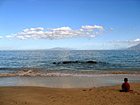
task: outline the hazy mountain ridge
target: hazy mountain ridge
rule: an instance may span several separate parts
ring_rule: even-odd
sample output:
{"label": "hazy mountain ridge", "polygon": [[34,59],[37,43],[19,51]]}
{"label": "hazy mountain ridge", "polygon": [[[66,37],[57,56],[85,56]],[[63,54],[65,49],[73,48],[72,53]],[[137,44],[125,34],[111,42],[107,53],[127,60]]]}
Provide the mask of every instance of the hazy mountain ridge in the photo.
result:
{"label": "hazy mountain ridge", "polygon": [[71,48],[63,48],[59,47],[55,47],[48,50],[74,50]]}
{"label": "hazy mountain ridge", "polygon": [[136,45],[128,48],[128,50],[140,50],[140,43]]}

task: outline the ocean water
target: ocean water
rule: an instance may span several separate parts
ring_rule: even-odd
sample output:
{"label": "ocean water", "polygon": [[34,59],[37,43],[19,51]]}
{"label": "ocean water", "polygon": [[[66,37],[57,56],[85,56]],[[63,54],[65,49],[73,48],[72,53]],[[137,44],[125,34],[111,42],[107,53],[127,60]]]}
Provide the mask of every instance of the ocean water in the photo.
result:
{"label": "ocean water", "polygon": [[[106,72],[111,71],[128,71],[126,72],[133,71],[140,71],[140,51],[138,50],[107,50],[103,51],[95,50],[63,50],[65,51],[59,50],[28,50],[20,51],[22,50],[18,51],[0,51],[0,73],[4,73],[17,72],[23,70],[37,70],[41,72],[56,72],[60,73],[73,72],[77,72],[75,73],[86,71],[97,71],[102,72],[102,71]],[[82,63],[73,63],[65,64],[61,63],[64,61],[75,61],[84,62]],[[90,63],[85,63],[88,61],[95,61],[98,63],[94,64]],[[55,62],[58,64],[53,64]]]}
{"label": "ocean water", "polygon": [[[59,50],[61,51],[55,50],[31,50],[27,51],[0,51],[0,86],[35,86],[59,88],[87,88],[94,87],[107,86],[118,85],[122,83],[123,82],[123,78],[125,77],[129,78],[129,82],[140,82],[140,51],[130,51],[118,50],[98,51],[92,50],[94,51],[82,50],[63,50],[65,51]],[[66,64],[62,63],[65,61],[72,61],[75,63],[70,63]],[[98,63],[85,63],[88,61],[95,61]]]}

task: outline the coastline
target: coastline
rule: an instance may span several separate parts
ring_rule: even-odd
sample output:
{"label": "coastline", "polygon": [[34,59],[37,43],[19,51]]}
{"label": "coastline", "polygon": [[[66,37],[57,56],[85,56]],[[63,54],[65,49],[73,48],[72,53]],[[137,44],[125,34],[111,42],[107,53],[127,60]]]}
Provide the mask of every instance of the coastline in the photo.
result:
{"label": "coastline", "polygon": [[29,86],[21,87],[14,87],[0,87],[0,105],[42,105],[139,105],[140,101],[139,99],[140,97],[140,82],[138,83],[130,83],[131,88],[132,92],[119,92],[120,88],[121,90],[121,85],[100,87],[96,88],[80,88],[74,89],[76,88],[71,89],[57,88],[35,87],[27,87]]}
{"label": "coastline", "polygon": [[88,70],[82,71],[84,70],[80,71],[74,71],[68,70],[70,71],[63,70],[65,71],[57,70],[47,70],[43,71],[40,69],[23,69],[19,71],[13,71],[7,72],[3,71],[3,73],[1,70],[0,75],[0,77],[14,77],[18,76],[33,77],[38,77],[36,76],[41,77],[66,77],[70,76],[68,77],[72,76],[70,77],[77,76],[87,76],[89,77],[97,75],[110,75],[117,74],[115,75],[120,74],[127,74],[125,75],[131,74],[140,75],[140,71],[139,70],[137,71],[96,71],[90,70],[86,71]]}
{"label": "coastline", "polygon": [[90,88],[94,87],[111,86],[118,85],[122,83],[124,78],[126,77],[128,78],[130,83],[140,83],[140,75],[138,74],[95,74],[93,75],[88,75],[84,76],[86,75],[68,76],[37,76],[31,77],[33,76],[20,76],[4,77],[0,77],[1,83],[0,81],[0,86],[37,86],[41,87],[58,88]]}

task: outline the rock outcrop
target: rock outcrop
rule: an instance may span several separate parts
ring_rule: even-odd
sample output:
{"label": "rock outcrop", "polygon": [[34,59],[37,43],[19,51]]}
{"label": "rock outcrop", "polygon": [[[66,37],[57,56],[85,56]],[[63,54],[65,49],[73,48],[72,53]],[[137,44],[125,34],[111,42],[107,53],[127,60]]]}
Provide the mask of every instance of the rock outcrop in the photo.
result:
{"label": "rock outcrop", "polygon": [[94,61],[63,61],[61,62],[53,62],[53,64],[65,64],[78,63],[85,63],[96,64],[98,62]]}

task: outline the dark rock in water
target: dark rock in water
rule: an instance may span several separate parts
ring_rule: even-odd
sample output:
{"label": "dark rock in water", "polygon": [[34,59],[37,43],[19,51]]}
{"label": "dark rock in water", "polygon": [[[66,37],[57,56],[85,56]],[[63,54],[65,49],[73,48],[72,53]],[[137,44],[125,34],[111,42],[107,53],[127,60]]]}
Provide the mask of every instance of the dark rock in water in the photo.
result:
{"label": "dark rock in water", "polygon": [[53,64],[59,64],[63,62],[61,62],[53,62]]}
{"label": "dark rock in water", "polygon": [[62,63],[64,64],[73,63],[81,63],[78,61],[63,61]]}
{"label": "dark rock in water", "polygon": [[64,64],[73,63],[75,62],[71,61],[63,61],[62,63]]}
{"label": "dark rock in water", "polygon": [[98,63],[95,61],[88,61],[85,63]]}
{"label": "dark rock in water", "polygon": [[81,61],[65,61],[61,62],[53,62],[53,64],[64,64],[77,63],[89,63],[96,64],[98,62],[94,61],[85,61],[87,62]]}
{"label": "dark rock in water", "polygon": [[53,62],[53,64],[58,64],[55,62]]}

